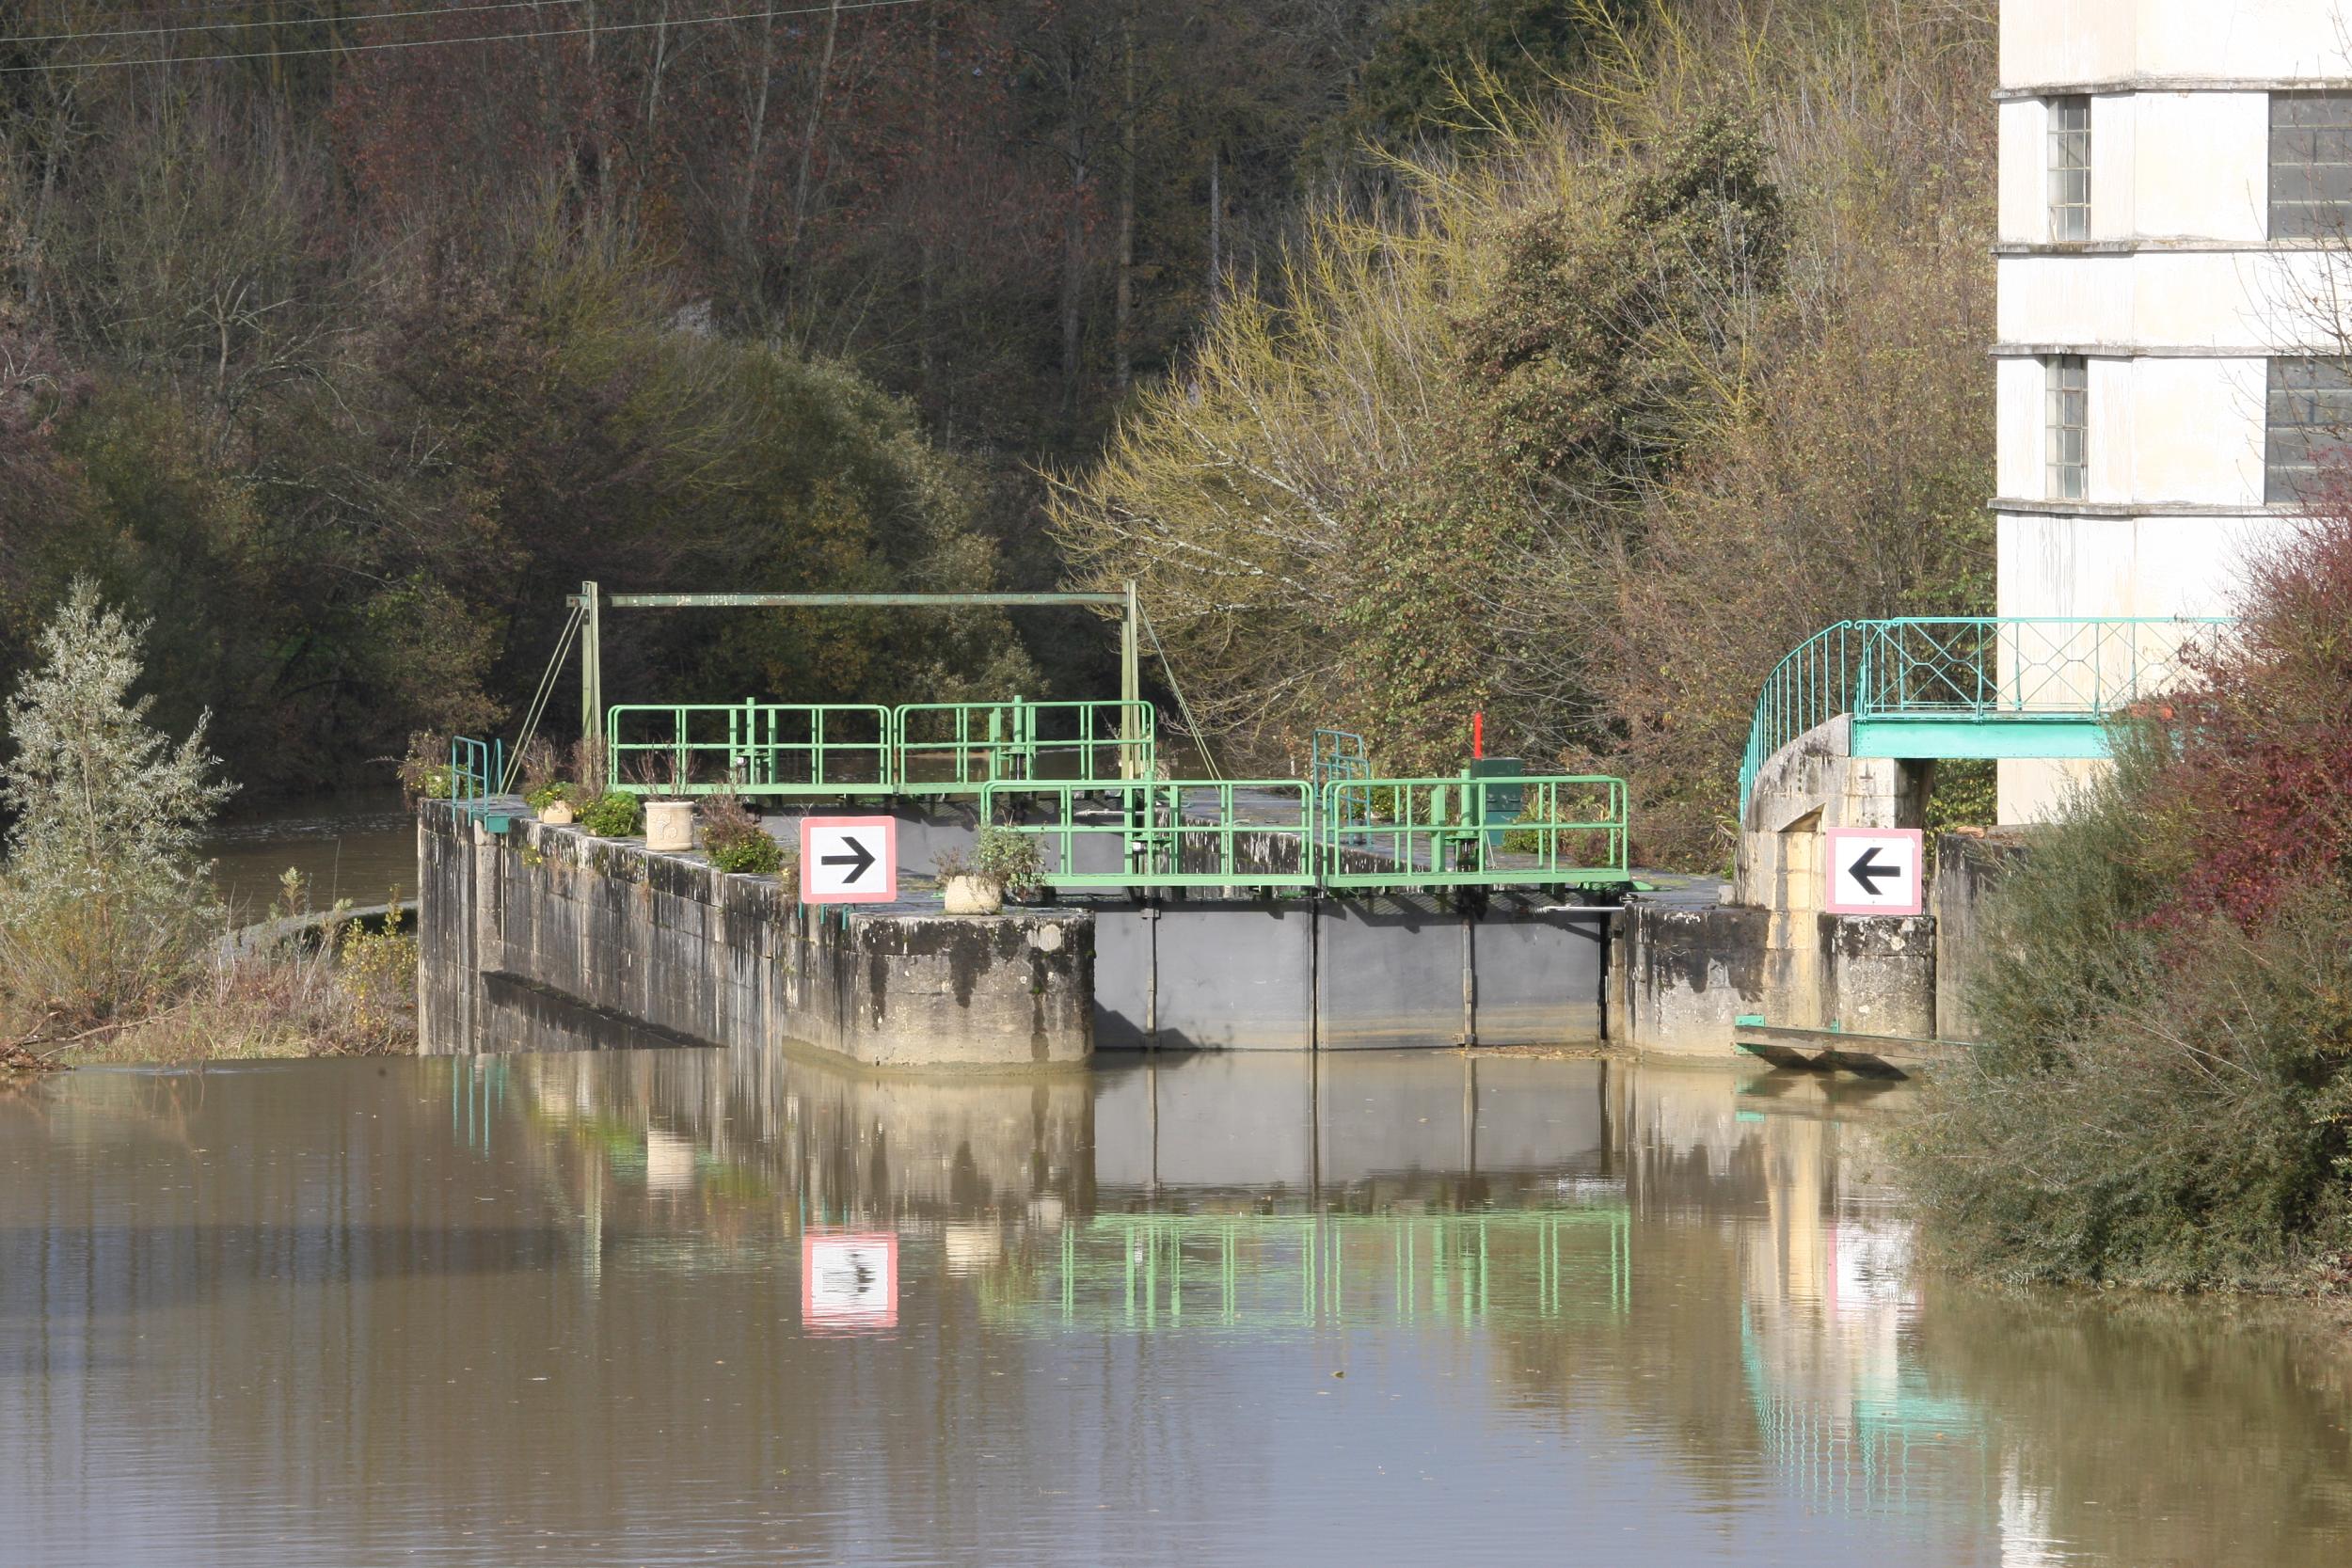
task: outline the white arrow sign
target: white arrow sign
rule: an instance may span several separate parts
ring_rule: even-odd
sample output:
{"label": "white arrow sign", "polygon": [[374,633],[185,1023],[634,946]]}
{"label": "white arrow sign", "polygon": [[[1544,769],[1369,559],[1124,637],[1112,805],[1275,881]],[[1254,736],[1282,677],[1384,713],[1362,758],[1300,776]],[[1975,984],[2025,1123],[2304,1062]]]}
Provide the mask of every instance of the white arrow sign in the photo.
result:
{"label": "white arrow sign", "polygon": [[889,902],[897,898],[896,818],[888,816],[813,816],[801,818],[800,857],[801,900],[808,904]]}
{"label": "white arrow sign", "polygon": [[1826,832],[1828,893],[1824,908],[1830,913],[1915,915],[1922,912],[1922,832],[1917,830],[1833,829]]}

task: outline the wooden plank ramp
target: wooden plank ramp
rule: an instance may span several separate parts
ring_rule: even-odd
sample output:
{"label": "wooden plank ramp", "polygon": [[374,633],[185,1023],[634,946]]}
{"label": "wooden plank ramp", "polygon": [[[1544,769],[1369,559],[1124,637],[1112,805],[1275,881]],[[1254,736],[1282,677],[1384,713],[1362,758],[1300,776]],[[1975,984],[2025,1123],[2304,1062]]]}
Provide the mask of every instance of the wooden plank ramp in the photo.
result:
{"label": "wooden plank ramp", "polygon": [[1735,1025],[1735,1048],[1784,1069],[1809,1071],[1847,1071],[1866,1078],[1905,1079],[1934,1066],[1963,1058],[1971,1048],[1964,1042],[1915,1037],[1767,1025],[1743,1022]]}

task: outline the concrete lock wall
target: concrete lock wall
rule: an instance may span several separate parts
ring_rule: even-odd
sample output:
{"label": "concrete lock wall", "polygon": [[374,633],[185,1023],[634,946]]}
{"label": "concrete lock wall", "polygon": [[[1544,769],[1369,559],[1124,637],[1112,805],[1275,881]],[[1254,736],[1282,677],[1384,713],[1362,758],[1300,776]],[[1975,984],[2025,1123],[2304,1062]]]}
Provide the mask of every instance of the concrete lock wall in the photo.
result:
{"label": "concrete lock wall", "polygon": [[2021,863],[2030,849],[2034,830],[2011,828],[1979,832],[1946,832],[1936,838],[1935,877],[1929,895],[1929,910],[1933,918],[1936,951],[1936,1036],[1947,1039],[1972,1040],[1983,1037],[1974,1004],[1991,953],[1987,921],[1990,901],[2004,875]]}
{"label": "concrete lock wall", "polygon": [[640,841],[594,839],[578,830],[518,820],[506,835],[492,835],[446,802],[426,802],[420,818],[420,1050],[435,1054],[518,1049],[517,1037],[498,1031],[535,990],[687,1041],[770,1050],[795,1040],[873,1065],[1034,1066],[1082,1062],[1092,1053],[1093,922],[1083,911],[1025,911],[976,920],[898,907],[867,911],[803,907],[776,879],[722,874],[693,856],[653,854]]}
{"label": "concrete lock wall", "polygon": [[1739,1019],[1758,1016],[1771,1025],[1922,1037],[1936,1034],[1936,922],[1931,917],[1806,915],[1747,906],[1682,906],[1635,901],[1624,910],[1614,967],[1624,977],[1620,1034],[1643,1053],[1731,1059]]}
{"label": "concrete lock wall", "polygon": [[1105,1049],[1227,1050],[1352,1050],[1454,1044],[1470,1035],[1481,1044],[1536,1044],[1595,1039],[1601,1036],[1611,908],[1556,905],[1534,898],[1499,897],[1470,918],[1427,895],[1306,899],[1194,899],[1096,904],[1097,1044]]}

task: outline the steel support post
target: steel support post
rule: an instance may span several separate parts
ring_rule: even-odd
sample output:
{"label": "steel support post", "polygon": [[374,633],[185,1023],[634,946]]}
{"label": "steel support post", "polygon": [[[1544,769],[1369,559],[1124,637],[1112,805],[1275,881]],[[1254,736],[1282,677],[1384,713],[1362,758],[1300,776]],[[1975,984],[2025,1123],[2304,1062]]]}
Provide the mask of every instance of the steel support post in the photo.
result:
{"label": "steel support post", "polygon": [[[1120,701],[1130,705],[1140,700],[1139,608],[1136,582],[1129,580],[1123,586],[1124,599],[1121,641]],[[1133,707],[1121,706],[1121,777],[1133,780],[1142,773],[1137,745],[1139,738]]]}

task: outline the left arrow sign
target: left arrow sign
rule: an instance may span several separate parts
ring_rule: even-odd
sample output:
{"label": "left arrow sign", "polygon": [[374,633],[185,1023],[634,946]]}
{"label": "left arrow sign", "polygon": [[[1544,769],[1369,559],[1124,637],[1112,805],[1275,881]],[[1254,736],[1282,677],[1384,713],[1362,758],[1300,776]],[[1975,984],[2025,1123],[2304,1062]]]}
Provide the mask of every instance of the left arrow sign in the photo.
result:
{"label": "left arrow sign", "polygon": [[1871,845],[1848,869],[1848,873],[1863,889],[1867,896],[1877,897],[1881,892],[1878,882],[1883,879],[1890,881],[1904,874],[1899,865],[1879,863],[1880,847]]}

